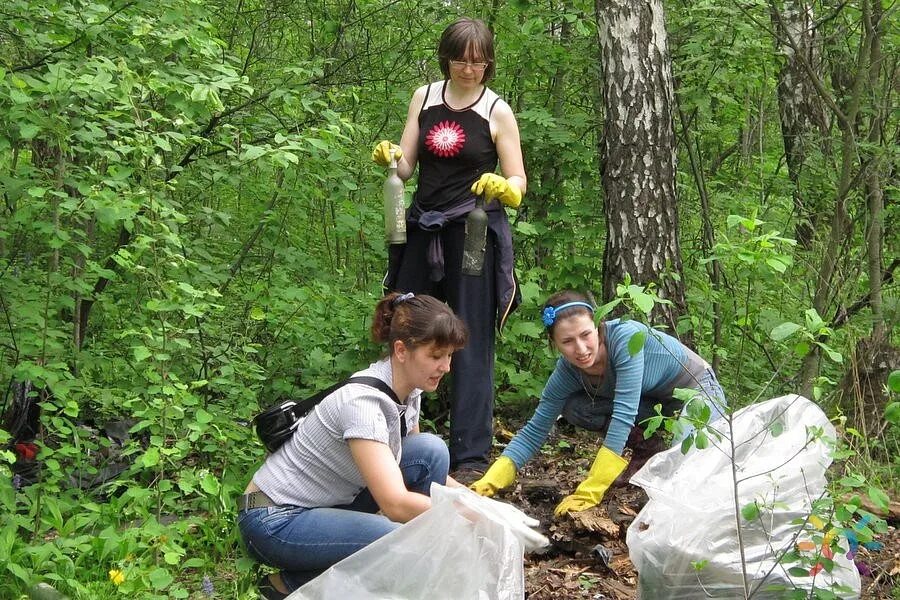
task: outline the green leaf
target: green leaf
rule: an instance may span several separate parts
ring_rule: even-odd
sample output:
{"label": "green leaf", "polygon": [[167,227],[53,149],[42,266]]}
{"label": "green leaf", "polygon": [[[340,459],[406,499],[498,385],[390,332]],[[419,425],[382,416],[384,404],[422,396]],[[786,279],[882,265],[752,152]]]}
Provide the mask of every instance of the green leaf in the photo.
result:
{"label": "green leaf", "polygon": [[22,139],[29,140],[35,137],[40,130],[39,126],[29,123],[24,123],[19,126],[20,135]]}
{"label": "green leaf", "polygon": [[758,518],[760,513],[759,507],[756,501],[755,501],[745,505],[741,509],[741,514],[744,519],[748,521],[752,521]]}
{"label": "green leaf", "polygon": [[595,313],[595,318],[602,318],[611,312],[615,307],[621,303],[621,298],[615,299],[598,307]]}
{"label": "green leaf", "polygon": [[266,154],[268,150],[267,148],[259,146],[247,145],[243,146],[244,151],[241,157],[241,161],[250,161],[255,160]]}
{"label": "green leaf", "polygon": [[640,330],[631,336],[628,343],[628,349],[631,356],[634,356],[643,349],[646,338],[646,330]]}
{"label": "green leaf", "polygon": [[900,402],[890,402],[885,408],[884,414],[885,420],[893,424],[893,425],[900,426]]}
{"label": "green leaf", "polygon": [[211,422],[214,418],[212,414],[202,408],[199,408],[194,416],[199,423],[204,424]]}
{"label": "green leaf", "polygon": [[258,321],[264,320],[266,317],[265,311],[261,307],[257,306],[253,306],[250,311],[249,315],[251,319]]}
{"label": "green leaf", "polygon": [[780,273],[784,273],[787,269],[787,265],[779,259],[773,258],[769,258],[765,261],[772,269]]}
{"label": "green leaf", "polygon": [[769,430],[773,437],[778,437],[783,433],[784,429],[784,424],[781,420],[777,420],[769,424]]}
{"label": "green leaf", "polygon": [[900,393],[900,370],[894,370],[889,374],[888,379],[888,388],[891,392],[896,393]]}
{"label": "green leaf", "polygon": [[890,499],[882,490],[871,485],[868,489],[868,496],[879,509],[886,511],[889,509]]}
{"label": "green leaf", "polygon": [[[810,577],[809,571],[805,569],[800,567],[792,567],[788,569],[788,573],[793,577]],[[805,598],[805,593],[804,596]]]}
{"label": "green leaf", "polygon": [[538,235],[538,232],[534,225],[526,221],[518,221],[515,226],[515,230],[517,233],[527,237],[534,237]]}
{"label": "green leaf", "polygon": [[133,346],[132,350],[135,362],[140,362],[146,359],[151,355],[151,351],[143,345],[138,346]]}
{"label": "green leaf", "polygon": [[220,487],[218,480],[215,476],[211,474],[207,474],[200,482],[201,487],[206,493],[211,495],[215,495],[219,493]]}
{"label": "green leaf", "polygon": [[149,574],[149,579],[155,590],[162,590],[169,586],[174,581],[172,576],[165,568],[158,568]]}
{"label": "green leaf", "polygon": [[811,308],[805,311],[805,316],[808,329],[813,332],[818,332],[825,324],[823,320],[815,309]]}
{"label": "green leaf", "polygon": [[632,298],[638,309],[642,311],[645,315],[649,315],[653,308],[654,301],[652,296],[642,292],[637,293],[633,293]]}
{"label": "green leaf", "polygon": [[704,449],[708,447],[709,443],[708,436],[701,430],[696,433],[695,438],[695,444],[698,449]]}
{"label": "green leaf", "polygon": [[781,341],[792,335],[802,327],[794,322],[786,322],[777,326],[771,331],[770,336],[774,341]]}
{"label": "green leaf", "polygon": [[843,360],[842,355],[838,352],[823,344],[819,344],[825,352],[829,358],[835,363],[842,364]]}
{"label": "green leaf", "polygon": [[839,480],[840,485],[851,488],[856,488],[861,487],[865,485],[865,479],[858,476],[853,475],[849,475],[844,477]]}
{"label": "green leaf", "polygon": [[9,562],[6,568],[14,575],[21,580],[26,583],[30,583],[30,577],[28,571],[21,566],[17,564]]}
{"label": "green leaf", "polygon": [[158,464],[160,459],[159,449],[155,447],[150,447],[144,454],[141,459],[141,463],[145,468],[149,468],[154,466]]}

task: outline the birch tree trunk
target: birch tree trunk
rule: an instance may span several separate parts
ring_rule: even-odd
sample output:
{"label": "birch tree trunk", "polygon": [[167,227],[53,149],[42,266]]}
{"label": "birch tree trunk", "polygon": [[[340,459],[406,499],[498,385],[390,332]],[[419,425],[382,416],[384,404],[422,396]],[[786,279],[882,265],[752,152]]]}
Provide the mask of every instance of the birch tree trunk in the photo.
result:
{"label": "birch tree trunk", "polygon": [[817,216],[822,208],[813,195],[806,195],[802,178],[809,150],[816,146],[828,148],[824,143],[828,138],[828,119],[821,101],[804,69],[802,61],[821,78],[821,60],[816,33],[812,6],[804,0],[785,0],[781,13],[777,15],[773,4],[772,19],[776,34],[775,44],[777,52],[785,57],[778,76],[777,93],[781,127],[788,173],[793,185],[792,193],[796,219],[795,234],[798,243],[808,251],[812,246]]}
{"label": "birch tree trunk", "polygon": [[632,0],[597,0],[595,6],[599,31],[605,115],[602,179],[605,196],[604,210],[608,229],[603,264],[603,294],[606,301],[615,295],[616,286],[629,273],[633,282],[645,285],[654,282],[660,296],[671,301],[672,305],[656,307],[653,319],[674,328],[677,319],[685,310],[675,182],[676,154],[673,119],[674,89],[662,2],[658,0],[639,2]]}

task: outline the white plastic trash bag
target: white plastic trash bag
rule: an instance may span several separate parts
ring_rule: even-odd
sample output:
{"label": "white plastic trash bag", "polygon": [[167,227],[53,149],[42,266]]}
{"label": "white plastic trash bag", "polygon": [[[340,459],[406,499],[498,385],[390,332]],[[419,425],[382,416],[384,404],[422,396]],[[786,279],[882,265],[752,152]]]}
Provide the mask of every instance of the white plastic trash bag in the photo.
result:
{"label": "white plastic trash bag", "polygon": [[[835,438],[835,430],[819,407],[802,396],[788,395],[749,406],[734,413],[731,434],[724,418],[711,425],[724,435],[722,441],[710,440],[710,447],[700,450],[693,448],[684,456],[677,447],[652,457],[629,481],[645,489],[650,499],[627,530],[627,544],[632,562],[639,573],[638,597],[649,600],[744,597],[740,550],[736,522],[740,518],[749,590],[759,589],[754,598],[778,598],[784,595],[769,586],[828,589],[835,585],[845,586],[848,591],[837,593],[840,598],[858,598],[860,591],[860,578],[853,562],[845,557],[846,551],[836,553],[831,574],[823,570],[814,577],[793,577],[787,573],[790,565],[778,564],[777,557],[792,548],[802,524],[791,523],[810,514],[812,502],[823,496],[826,484],[825,471],[832,461],[830,450],[822,439],[810,442],[810,432],[817,427],[827,439]],[[755,500],[762,506],[775,506],[775,510],[762,510],[761,519],[746,520],[736,511]],[[734,497],[734,478],[739,479],[737,508]],[[733,438],[736,475],[732,475],[732,443]]]}
{"label": "white plastic trash bag", "polygon": [[524,552],[537,550],[549,545],[549,540],[533,529],[539,523],[511,505],[479,496],[466,488],[453,488],[432,484],[431,492],[432,508],[337,564],[291,594],[287,600],[418,600],[423,598],[454,600],[521,600],[524,596]]}

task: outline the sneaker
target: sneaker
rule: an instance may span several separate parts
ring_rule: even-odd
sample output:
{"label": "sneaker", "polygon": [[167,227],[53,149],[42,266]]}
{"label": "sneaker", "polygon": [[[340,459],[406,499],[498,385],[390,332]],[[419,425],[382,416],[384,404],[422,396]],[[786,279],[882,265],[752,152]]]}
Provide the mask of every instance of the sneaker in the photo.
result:
{"label": "sneaker", "polygon": [[272,583],[268,575],[264,575],[257,581],[257,588],[260,595],[267,600],[284,600],[289,595],[279,591]]}
{"label": "sneaker", "polygon": [[450,473],[450,477],[451,477],[462,485],[468,486],[484,476],[487,466],[475,463],[459,465],[455,470]]}

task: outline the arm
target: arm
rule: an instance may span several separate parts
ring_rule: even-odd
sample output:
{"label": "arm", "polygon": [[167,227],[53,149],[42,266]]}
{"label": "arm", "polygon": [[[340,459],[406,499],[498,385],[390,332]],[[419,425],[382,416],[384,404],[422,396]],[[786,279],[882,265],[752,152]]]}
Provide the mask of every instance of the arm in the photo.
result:
{"label": "arm", "polygon": [[555,368],[543,390],[539,404],[533,416],[528,422],[516,435],[499,458],[491,466],[483,477],[469,486],[478,494],[491,497],[514,482],[517,470],[524,466],[533,455],[544,443],[552,426],[561,412],[567,399],[580,384],[575,378],[563,359],[559,359]]}
{"label": "arm", "polygon": [[495,108],[491,116],[491,127],[500,163],[501,172],[511,185],[515,185],[523,196],[526,192],[527,180],[522,153],[520,135],[516,119],[510,106],[505,102],[501,100]]}
{"label": "arm", "polygon": [[367,487],[384,515],[394,522],[405,523],[422,513],[431,507],[431,500],[426,496],[410,491],[405,487],[400,469],[389,447],[384,443],[363,439],[348,439],[351,453]]}
{"label": "arm", "polygon": [[643,350],[632,356],[628,350],[628,342],[632,335],[638,331],[635,327],[620,324],[615,328],[608,328],[607,348],[609,364],[614,365],[615,383],[612,418],[605,438],[585,479],[572,494],[563,499],[557,506],[554,512],[557,518],[567,513],[585,510],[599,504],[608,489],[620,474],[625,470],[627,463],[621,456],[625,444],[634,424],[640,400],[644,371],[644,354]]}
{"label": "arm", "polygon": [[541,398],[535,413],[525,426],[518,432],[502,454],[512,460],[518,469],[522,468],[534,454],[538,451],[545,441],[551,428],[562,411],[569,396],[580,388],[580,383],[563,363],[564,359],[560,358],[555,369],[549,378],[541,394]]}
{"label": "arm", "polygon": [[632,356],[628,349],[628,343],[632,335],[639,331],[636,325],[621,323],[612,330],[607,343],[609,365],[614,365],[616,381],[614,390],[611,420],[603,445],[618,455],[622,454],[626,442],[634,425],[640,402],[644,379],[645,357],[643,350]]}
{"label": "arm", "polygon": [[409,104],[406,123],[401,137],[400,144],[403,155],[398,163],[398,176],[405,181],[411,177],[417,165],[417,155],[419,131],[418,117],[427,92],[427,86],[422,86],[415,91]]}

